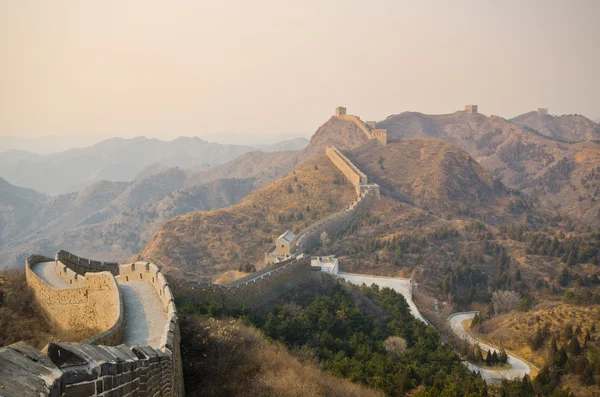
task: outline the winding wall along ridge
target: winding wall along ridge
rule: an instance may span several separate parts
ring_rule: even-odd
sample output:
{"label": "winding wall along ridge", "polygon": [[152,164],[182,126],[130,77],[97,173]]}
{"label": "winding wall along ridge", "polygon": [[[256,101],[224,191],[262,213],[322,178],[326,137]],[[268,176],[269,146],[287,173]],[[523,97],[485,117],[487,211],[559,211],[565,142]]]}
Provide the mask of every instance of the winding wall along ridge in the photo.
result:
{"label": "winding wall along ridge", "polygon": [[[15,383],[14,373],[19,373],[19,387],[6,389],[12,392],[2,396],[62,396],[66,397],[97,396],[183,396],[184,392],[180,353],[180,330],[173,295],[166,280],[156,265],[146,262],[140,262],[119,266],[119,276],[115,278],[110,272],[88,273],[82,276],[70,269],[71,262],[64,263],[67,270],[59,277],[85,283],[85,287],[69,284],[70,288],[56,289],[35,274],[31,269],[32,265],[52,260],[41,256],[32,256],[26,262],[27,279],[39,303],[48,310],[53,320],[61,316],[60,308],[67,312],[72,308],[90,299],[90,291],[99,286],[108,288],[99,290],[120,296],[117,284],[118,279],[135,278],[139,281],[151,283],[158,295],[167,316],[159,343],[155,346],[108,346],[104,344],[120,344],[123,336],[123,316],[122,299],[117,300],[121,307],[113,312],[118,315],[114,325],[84,343],[51,342],[44,350],[45,356],[20,343],[0,349],[0,385],[7,384],[11,386]],[[98,264],[102,262],[84,260],[71,254],[71,258],[76,257],[79,262]],[[61,265],[54,268],[59,272],[65,270]],[[59,257],[69,253],[63,251]]]}

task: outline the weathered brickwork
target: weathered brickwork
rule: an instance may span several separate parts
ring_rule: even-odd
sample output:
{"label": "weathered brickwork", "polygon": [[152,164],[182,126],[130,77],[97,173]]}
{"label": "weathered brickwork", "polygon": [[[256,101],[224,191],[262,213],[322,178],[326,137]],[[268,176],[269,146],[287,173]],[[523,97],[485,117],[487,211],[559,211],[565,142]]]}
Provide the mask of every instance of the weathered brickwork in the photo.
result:
{"label": "weathered brickwork", "polygon": [[268,304],[272,301],[300,286],[311,282],[310,258],[300,258],[276,264],[266,270],[262,270],[258,273],[252,273],[252,278],[246,281],[239,281],[230,285],[221,285],[199,282],[195,291],[197,299],[221,303],[228,307],[234,307],[244,305],[258,309]]}
{"label": "weathered brickwork", "polygon": [[357,194],[360,192],[360,185],[368,184],[368,180],[367,176],[363,173],[340,151],[336,147],[332,146],[326,148],[326,154],[328,157],[334,164],[345,176],[355,187]]}
{"label": "weathered brickwork", "polygon": [[[34,292],[36,299],[55,323],[77,324],[78,316],[82,316],[89,326],[105,330],[84,343],[50,343],[44,350],[45,355],[26,345],[20,343],[0,349],[0,386],[5,386],[0,392],[0,396],[57,396],[72,397],[95,396],[163,396],[172,397],[184,395],[183,373],[181,363],[179,326],[173,295],[167,281],[156,265],[144,261],[120,266],[115,278],[111,272],[104,271],[97,273],[89,271],[83,276],[73,270],[71,266],[83,269],[78,263],[92,264],[96,269],[106,269],[105,265],[97,266],[100,262],[84,260],[61,250],[57,257],[69,257],[75,261],[60,261],[65,264],[54,267],[60,279],[73,282],[63,289],[54,288],[32,271],[31,267],[44,262],[51,262],[51,258],[32,256],[26,262],[27,280]],[[122,344],[123,334],[123,304],[117,284],[119,280],[128,281],[133,279],[151,283],[159,297],[167,317],[160,341],[156,346],[134,346],[130,348]]]}
{"label": "weathered brickwork", "polygon": [[70,269],[81,275],[84,275],[88,272],[96,272],[107,271],[116,276],[119,274],[119,264],[115,262],[108,262],[96,261],[80,257],[63,250],[59,250],[56,255],[55,260],[67,264]]}
{"label": "weathered brickwork", "polygon": [[27,282],[32,289],[37,302],[52,321],[54,326],[61,331],[67,333],[89,329],[102,332],[91,339],[90,343],[121,344],[123,319],[122,305],[117,284],[113,276],[109,272],[88,273],[85,278],[67,269],[62,269],[62,278],[68,281],[74,279],[73,288],[63,289],[57,289],[48,284],[37,275],[31,268],[39,263],[52,261],[51,259],[40,256],[31,256],[26,261],[25,267]]}
{"label": "weathered brickwork", "polygon": [[361,131],[366,135],[368,139],[373,139],[377,141],[381,145],[387,145],[387,130],[383,129],[376,129],[376,121],[369,121],[365,122],[361,120],[358,116],[347,114],[345,107],[337,107],[335,114],[339,119],[351,121],[358,126]]}
{"label": "weathered brickwork", "polygon": [[465,108],[465,110],[467,113],[476,114],[478,113],[478,105],[466,105]]}

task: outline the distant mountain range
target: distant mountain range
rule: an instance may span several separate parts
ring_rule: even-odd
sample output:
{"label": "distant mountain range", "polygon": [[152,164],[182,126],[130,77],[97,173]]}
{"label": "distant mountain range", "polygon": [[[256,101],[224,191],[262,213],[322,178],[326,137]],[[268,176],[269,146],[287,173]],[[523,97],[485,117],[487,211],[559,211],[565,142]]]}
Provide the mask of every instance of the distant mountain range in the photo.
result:
{"label": "distant mountain range", "polygon": [[103,141],[93,146],[44,155],[21,150],[10,150],[0,154],[0,176],[14,185],[30,188],[42,193],[54,195],[77,191],[84,186],[103,180],[118,181],[131,181],[148,171],[147,167],[152,167],[157,170],[173,167],[188,168],[202,168],[206,166],[226,163],[242,154],[258,150],[264,152],[301,149],[307,145],[308,140],[301,138],[268,145],[249,146],[241,145],[227,145],[208,142],[196,137],[181,137],[171,141],[164,141],[142,137],[130,139],[116,138]]}

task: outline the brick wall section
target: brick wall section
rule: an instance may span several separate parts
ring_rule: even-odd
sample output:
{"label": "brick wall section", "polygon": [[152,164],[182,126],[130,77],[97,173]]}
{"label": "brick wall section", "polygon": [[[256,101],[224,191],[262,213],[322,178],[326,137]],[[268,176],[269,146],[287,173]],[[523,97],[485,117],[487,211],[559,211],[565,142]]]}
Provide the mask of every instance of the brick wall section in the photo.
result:
{"label": "brick wall section", "polygon": [[304,284],[311,282],[311,273],[310,258],[300,258],[285,262],[284,264],[259,275],[253,274],[254,278],[245,282],[228,285],[221,285],[202,282],[198,282],[198,288],[195,289],[195,298],[206,301],[213,301],[224,304],[228,308],[244,305],[251,307],[255,309],[259,309],[264,306],[283,295]]}
{"label": "brick wall section", "polygon": [[326,147],[326,154],[328,157],[334,164],[346,177],[355,187],[357,192],[357,195],[360,194],[360,185],[364,185],[368,184],[368,180],[367,176],[356,167],[341,151],[334,146]]}
{"label": "brick wall section", "polygon": [[369,126],[358,117],[357,116],[345,114],[346,115],[342,115],[338,116],[340,119],[347,120],[354,122],[365,134],[368,138],[369,139],[373,139]]}
{"label": "brick wall section", "polygon": [[64,272],[62,277],[66,279],[72,278],[76,280],[73,288],[67,289],[56,289],[40,278],[32,271],[31,267],[38,263],[51,261],[51,259],[41,256],[31,256],[26,261],[26,276],[28,285],[32,288],[36,300],[58,329],[67,333],[87,329],[100,330],[101,334],[97,335],[91,339],[90,343],[121,344],[123,329],[123,310],[118,287],[113,276],[109,272],[93,273],[88,273],[86,278],[71,272]]}
{"label": "brick wall section", "polygon": [[[169,397],[184,396],[183,373],[181,363],[179,323],[172,293],[166,280],[155,264],[140,262],[120,266],[118,278],[106,271],[95,273],[88,271],[84,277],[69,269],[73,261],[66,261],[66,269],[61,265],[58,270],[63,271],[62,279],[76,279],[79,284],[73,288],[61,290],[53,288],[35,274],[30,268],[38,263],[52,260],[42,256],[32,256],[26,262],[27,281],[33,290],[37,300],[53,319],[60,323],[72,320],[78,315],[85,316],[87,311],[92,313],[101,306],[118,318],[113,326],[84,343],[51,343],[44,349],[47,357],[37,351],[38,357],[31,353],[26,357],[19,353],[20,343],[0,350],[0,358],[5,365],[0,366],[0,387],[5,381],[14,383],[13,374],[19,377],[19,382],[28,387],[27,392],[21,387],[0,390],[0,396],[57,396],[72,397],[95,396],[165,396]],[[150,282],[158,293],[168,317],[159,346],[137,346],[129,348],[124,345],[112,346],[121,343],[123,328],[123,310],[116,279],[134,279]],[[96,310],[97,315],[85,319],[91,322],[104,314]],[[117,298],[118,308],[111,304],[113,298]]]}
{"label": "brick wall section", "polygon": [[71,269],[80,275],[84,275],[88,272],[98,272],[107,271],[111,273],[115,276],[119,275],[119,264],[115,262],[111,262],[95,261],[90,259],[82,258],[64,250],[59,250],[56,255],[55,260],[63,262]]}

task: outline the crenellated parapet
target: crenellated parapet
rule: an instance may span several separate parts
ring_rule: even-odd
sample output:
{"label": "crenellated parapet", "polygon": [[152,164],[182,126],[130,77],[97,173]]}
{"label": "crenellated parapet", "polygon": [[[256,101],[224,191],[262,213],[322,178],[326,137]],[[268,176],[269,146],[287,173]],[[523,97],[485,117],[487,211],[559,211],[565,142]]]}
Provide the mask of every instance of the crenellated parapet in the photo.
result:
{"label": "crenellated parapet", "polygon": [[64,250],[59,250],[55,256],[55,260],[66,264],[72,270],[80,275],[84,275],[88,272],[98,272],[107,271],[116,276],[119,274],[119,264],[115,262],[111,262],[97,261],[80,257]]}
{"label": "crenellated parapet", "polygon": [[377,141],[378,144],[383,145],[387,145],[387,129],[376,129],[376,121],[369,121],[365,122],[357,116],[348,114],[346,108],[341,106],[336,108],[335,115],[339,119],[351,121],[366,135],[368,139]]}
{"label": "crenellated parapet", "polygon": [[[114,265],[80,258],[64,251],[58,251],[55,260],[41,256],[32,256],[26,262],[27,281],[33,290],[36,300],[54,323],[63,326],[67,331],[86,326],[98,332],[84,343],[52,342],[41,353],[21,343],[0,349],[0,385],[14,374],[18,374],[20,383],[28,387],[0,391],[1,396],[110,396],[114,395],[163,396],[184,396],[183,377],[181,363],[179,322],[172,292],[166,279],[155,264],[147,262],[138,262],[118,266],[117,277],[109,271],[79,273],[83,267],[114,270]],[[126,326],[132,315],[124,305],[124,298],[120,291],[123,286],[156,294],[158,305],[149,308],[159,311],[164,322],[158,322],[160,337],[152,344],[123,344]],[[139,298],[143,300],[147,295],[140,293]],[[133,306],[132,311],[140,310]]]}
{"label": "crenellated parapet", "polygon": [[[85,276],[81,276],[62,264],[56,263],[50,259],[42,256],[34,255],[26,260],[25,268],[27,281],[33,292],[37,302],[56,328],[63,333],[73,335],[95,335],[87,343],[121,344],[123,328],[123,309],[117,284],[113,276],[109,272],[89,273]],[[50,284],[35,272],[37,266],[48,266],[68,286],[64,288],[58,288]]]}
{"label": "crenellated parapet", "polygon": [[314,276],[310,269],[310,258],[298,257],[266,267],[244,278],[229,284],[222,285],[203,282],[198,282],[194,290],[197,299],[205,301],[214,301],[230,308],[244,306],[259,309],[269,304],[274,300],[295,289],[312,281]]}

